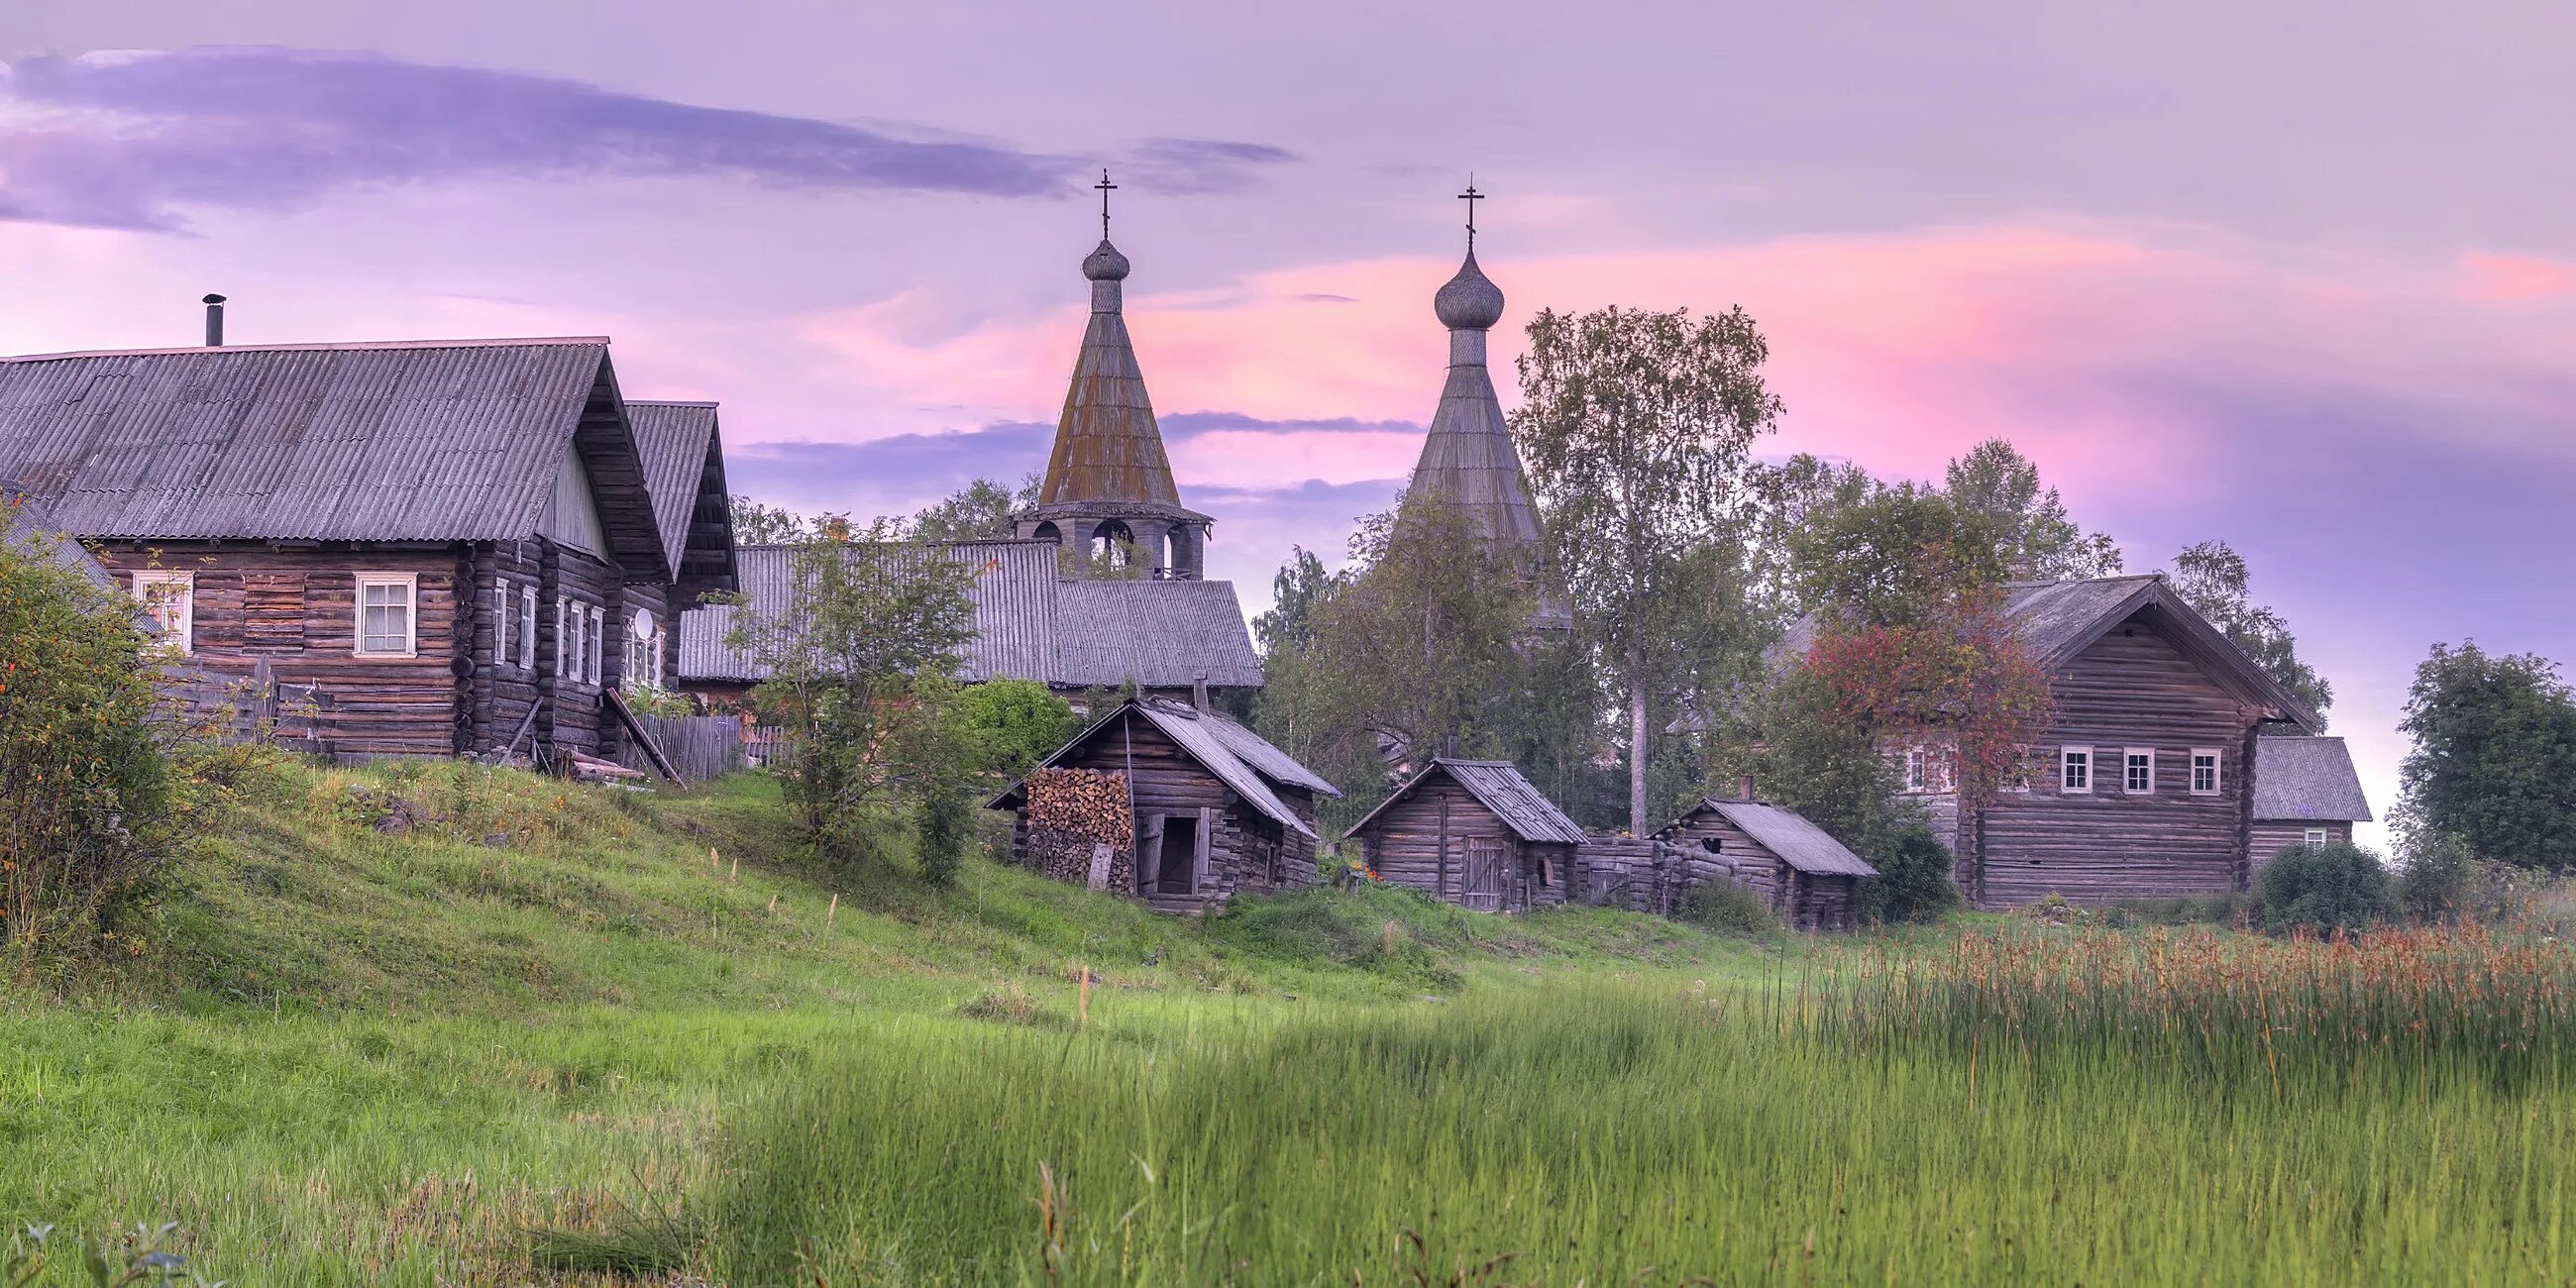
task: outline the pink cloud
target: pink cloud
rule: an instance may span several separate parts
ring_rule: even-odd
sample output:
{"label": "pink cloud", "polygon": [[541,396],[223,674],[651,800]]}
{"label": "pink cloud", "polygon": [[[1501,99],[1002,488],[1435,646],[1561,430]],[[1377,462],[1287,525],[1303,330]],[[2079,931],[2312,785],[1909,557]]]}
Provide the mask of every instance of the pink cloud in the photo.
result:
{"label": "pink cloud", "polygon": [[2576,263],[2541,258],[2470,251],[2460,256],[2460,268],[2465,280],[2465,292],[2474,299],[2505,302],[2541,300],[2576,295]]}

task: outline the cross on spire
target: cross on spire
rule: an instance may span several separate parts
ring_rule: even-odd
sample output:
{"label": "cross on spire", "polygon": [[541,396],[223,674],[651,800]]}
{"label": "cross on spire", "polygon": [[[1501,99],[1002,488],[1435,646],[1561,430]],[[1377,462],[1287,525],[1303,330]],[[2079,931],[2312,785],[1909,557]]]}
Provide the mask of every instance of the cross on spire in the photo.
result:
{"label": "cross on spire", "polygon": [[1468,215],[1466,227],[1468,235],[1468,250],[1472,254],[1476,234],[1475,219],[1475,203],[1486,198],[1475,186],[1471,172],[1469,184],[1464,192],[1457,194],[1458,199],[1468,202]]}
{"label": "cross on spire", "polygon": [[1101,215],[1103,226],[1103,239],[1107,242],[1109,235],[1110,214],[1109,207],[1109,194],[1119,186],[1110,181],[1109,171],[1104,167],[1100,182],[1092,186],[1101,193]]}

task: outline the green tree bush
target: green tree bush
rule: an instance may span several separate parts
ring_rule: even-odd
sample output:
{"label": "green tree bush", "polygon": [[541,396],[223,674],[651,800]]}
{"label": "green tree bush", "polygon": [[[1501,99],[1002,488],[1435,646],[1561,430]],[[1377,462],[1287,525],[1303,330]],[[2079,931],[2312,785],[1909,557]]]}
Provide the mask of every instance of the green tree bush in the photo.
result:
{"label": "green tree bush", "polygon": [[2437,643],[2416,673],[2400,728],[2416,740],[2401,767],[2402,798],[2397,820],[2411,852],[2448,838],[2481,859],[2561,873],[2576,865],[2576,799],[2568,785],[2576,780],[2576,699],[2552,662],[2536,655],[2489,655],[2472,641],[2453,647]]}
{"label": "green tree bush", "polygon": [[1082,724],[1071,705],[1036,680],[998,679],[967,687],[954,698],[954,715],[972,746],[971,767],[976,771],[1005,778],[1016,778],[1061,746]]}
{"label": "green tree bush", "polygon": [[1770,938],[1786,933],[1786,926],[1759,893],[1732,880],[1714,879],[1693,886],[1675,909],[1675,919],[1724,934],[1752,938]]}
{"label": "green tree bush", "polygon": [[1859,882],[1859,911],[1863,921],[1892,924],[1935,921],[1961,904],[1961,894],[1952,876],[1953,855],[1928,828],[1918,824],[1899,829],[1888,852],[1870,857],[1880,876]]}
{"label": "green tree bush", "polygon": [[0,504],[0,923],[24,977],[44,958],[96,949],[119,934],[125,913],[147,894],[165,867],[177,834],[173,777],[155,734],[155,663],[130,600],[48,556],[46,544],[56,540],[21,526],[13,510]]}
{"label": "green tree bush", "polygon": [[2335,843],[2317,848],[2290,846],[2262,865],[2255,879],[2253,917],[2258,927],[2277,933],[2303,928],[2321,934],[2370,928],[2395,920],[2400,909],[2386,869],[2377,856],[2350,843]]}

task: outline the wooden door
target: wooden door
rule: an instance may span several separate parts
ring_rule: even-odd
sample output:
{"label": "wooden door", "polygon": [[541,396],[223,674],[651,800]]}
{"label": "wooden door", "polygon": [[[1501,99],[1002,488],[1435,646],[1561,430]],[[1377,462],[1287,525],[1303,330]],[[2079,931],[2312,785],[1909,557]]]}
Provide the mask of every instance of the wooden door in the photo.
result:
{"label": "wooden door", "polygon": [[1136,893],[1141,895],[1155,893],[1159,890],[1165,816],[1157,814],[1139,814],[1137,818],[1135,859]]}
{"label": "wooden door", "polygon": [[1465,878],[1460,901],[1463,906],[1477,910],[1498,911],[1502,909],[1505,884],[1509,877],[1507,853],[1503,844],[1487,841],[1469,841],[1466,847]]}

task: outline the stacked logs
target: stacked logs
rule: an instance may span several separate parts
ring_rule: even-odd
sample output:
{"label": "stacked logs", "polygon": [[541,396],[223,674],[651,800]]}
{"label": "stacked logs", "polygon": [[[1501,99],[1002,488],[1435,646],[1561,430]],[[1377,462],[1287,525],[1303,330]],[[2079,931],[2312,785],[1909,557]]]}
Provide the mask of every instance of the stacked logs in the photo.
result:
{"label": "stacked logs", "polygon": [[1025,781],[1026,860],[1045,876],[1078,884],[1092,884],[1095,846],[1109,846],[1109,861],[1102,888],[1125,891],[1134,890],[1133,815],[1126,780],[1122,774],[1072,768],[1035,770]]}

